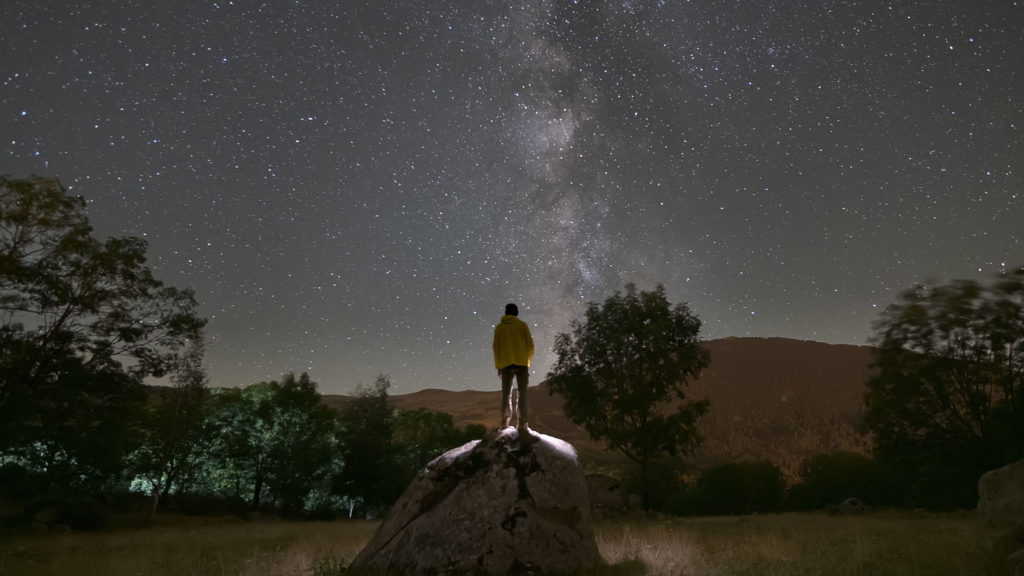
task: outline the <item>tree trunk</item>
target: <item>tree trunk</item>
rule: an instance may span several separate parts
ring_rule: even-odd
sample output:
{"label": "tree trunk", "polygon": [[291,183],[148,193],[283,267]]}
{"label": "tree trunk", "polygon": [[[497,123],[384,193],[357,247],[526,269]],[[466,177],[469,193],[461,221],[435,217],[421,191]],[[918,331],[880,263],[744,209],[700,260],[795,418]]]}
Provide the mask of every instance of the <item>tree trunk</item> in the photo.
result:
{"label": "tree trunk", "polygon": [[173,462],[167,467],[166,478],[161,493],[160,498],[165,504],[169,501],[170,495],[170,491],[174,482],[175,470],[174,470]]}
{"label": "tree trunk", "polygon": [[641,507],[646,512],[649,508],[649,492],[650,492],[648,484],[648,463],[649,459],[647,453],[645,452],[642,457],[641,464]]}
{"label": "tree trunk", "polygon": [[261,474],[256,477],[255,483],[252,504],[253,508],[258,508],[260,505],[260,497],[262,489],[263,479]]}
{"label": "tree trunk", "polygon": [[152,491],[151,505],[148,514],[148,519],[152,519],[156,515],[163,487],[158,483],[154,483]]}

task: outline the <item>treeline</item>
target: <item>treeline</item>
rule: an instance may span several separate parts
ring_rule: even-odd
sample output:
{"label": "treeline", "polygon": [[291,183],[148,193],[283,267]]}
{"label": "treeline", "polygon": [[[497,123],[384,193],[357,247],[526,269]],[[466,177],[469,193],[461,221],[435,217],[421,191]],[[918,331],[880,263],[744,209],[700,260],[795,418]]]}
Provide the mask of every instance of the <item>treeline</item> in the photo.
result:
{"label": "treeline", "polygon": [[39,433],[28,444],[7,447],[0,470],[0,489],[5,500],[22,508],[7,520],[13,524],[28,522],[42,508],[55,508],[62,521],[86,529],[100,526],[112,510],[155,513],[164,507],[185,513],[243,515],[255,511],[294,517],[378,516],[391,504],[422,467],[442,452],[484,435],[484,426],[455,427],[451,415],[424,409],[397,411],[388,404],[389,379],[381,375],[373,387],[364,387],[339,411],[323,405],[317,387],[307,374],[286,374],[280,381],[260,382],[241,388],[205,388],[200,373],[192,373],[193,381],[179,380],[173,387],[155,388],[119,404],[116,414],[93,404],[96,429],[53,429],[52,434]]}
{"label": "treeline", "polygon": [[[321,405],[316,385],[304,374],[234,389],[209,388],[202,366],[204,318],[198,315],[196,298],[192,291],[163,285],[146,265],[146,242],[133,236],[97,240],[85,214],[85,200],[69,194],[57,179],[32,176],[21,180],[0,176],[0,504],[16,523],[46,510],[45,518],[82,528],[99,526],[110,509],[144,507],[152,514],[165,505],[206,513],[266,510],[293,516],[377,513],[393,501],[418,468],[446,449],[483,434],[483,428],[455,429],[450,416],[427,411],[395,412],[387,404],[387,377],[360,391],[344,410],[335,412]],[[170,378],[171,388],[149,389],[143,383],[150,378]]]}
{"label": "treeline", "polygon": [[[130,237],[96,240],[84,212],[86,203],[52,178],[0,178],[0,497],[22,504],[21,519],[45,508],[80,528],[99,524],[109,508],[144,493],[150,514],[162,505],[209,513],[266,509],[292,516],[366,515],[382,511],[396,498],[417,469],[443,450],[484,434],[483,428],[456,429],[448,415],[426,411],[394,412],[387,404],[388,379],[383,377],[336,413],[321,405],[316,386],[305,374],[235,389],[209,389],[202,367],[204,321],[193,292],[163,285],[146,265],[146,242]],[[884,311],[875,328],[876,374],[867,385],[865,425],[873,440],[873,458],[847,454],[823,455],[806,461],[800,484],[786,489],[778,468],[764,462],[725,464],[691,478],[663,458],[683,458],[697,443],[696,422],[710,407],[686,396],[685,384],[708,362],[698,344],[700,321],[685,305],[668,303],[663,286],[646,293],[630,285],[601,304],[590,304],[568,333],[557,336],[552,386],[566,398],[565,410],[570,419],[633,460],[644,507],[682,513],[736,513],[834,505],[841,499],[856,497],[874,505],[970,508],[977,502],[977,482],[982,473],[1024,457],[1024,267],[997,275],[991,282],[961,281],[909,290]],[[149,378],[170,377],[173,387],[153,391],[142,385]],[[668,416],[658,410],[674,397],[682,405]]]}
{"label": "treeline", "polygon": [[[978,479],[986,472],[1024,458],[1024,266],[998,273],[988,282],[957,280],[933,286],[917,286],[900,294],[875,323],[872,341],[875,347],[874,375],[866,385],[864,427],[872,444],[871,457],[850,453],[822,454],[803,462],[800,483],[787,489],[780,468],[767,461],[722,464],[688,477],[682,465],[688,450],[700,442],[695,422],[713,406],[687,399],[686,380],[707,365],[696,337],[701,323],[685,305],[670,306],[660,285],[652,292],[638,291],[630,284],[600,304],[590,303],[568,332],[555,337],[558,361],[548,378],[552,388],[565,397],[564,409],[571,420],[610,448],[618,449],[635,464],[629,493],[640,495],[642,507],[687,514],[745,513],[837,506],[851,497],[871,505],[951,509],[972,508],[978,503]],[[666,419],[669,398],[677,401],[678,411]]]}
{"label": "treeline", "polygon": [[[822,511],[853,513],[864,513],[876,508],[903,507],[910,505],[903,490],[894,489],[894,477],[881,463],[864,454],[846,450],[811,456],[802,463],[798,481],[788,485],[784,472],[774,463],[767,460],[721,463],[696,474],[688,474],[683,463],[677,460],[658,460],[652,468],[652,488],[651,509],[673,515],[735,515],[789,511]],[[627,492],[638,489],[639,480],[629,475],[623,483]],[[844,508],[844,502],[855,505]]]}
{"label": "treeline", "polygon": [[1024,458],[1024,266],[995,275],[989,283],[963,279],[928,287],[919,285],[902,293],[896,302],[887,307],[874,327],[875,375],[866,383],[864,424],[872,442],[872,456],[846,452],[817,455],[803,462],[798,483],[786,489],[780,469],[768,462],[727,463],[705,471],[691,483],[670,464],[661,468],[660,508],[677,513],[749,513],[793,509],[836,508],[851,497],[871,506],[943,509],[973,509],[978,503],[978,481],[984,473]]}
{"label": "treeline", "polygon": [[[903,469],[881,458],[850,451],[838,451],[810,456],[801,465],[797,481],[789,485],[783,471],[774,463],[768,460],[732,462],[715,465],[697,474],[688,474],[680,461],[660,460],[652,468],[650,509],[672,515],[686,516],[759,514],[792,511],[824,511],[837,514],[861,514],[880,509],[905,508],[921,508],[937,510],[970,509],[976,505],[978,477],[963,468],[956,473],[925,471],[913,482],[905,481]],[[626,493],[634,493],[639,489],[639,479],[628,475],[622,484]]]}

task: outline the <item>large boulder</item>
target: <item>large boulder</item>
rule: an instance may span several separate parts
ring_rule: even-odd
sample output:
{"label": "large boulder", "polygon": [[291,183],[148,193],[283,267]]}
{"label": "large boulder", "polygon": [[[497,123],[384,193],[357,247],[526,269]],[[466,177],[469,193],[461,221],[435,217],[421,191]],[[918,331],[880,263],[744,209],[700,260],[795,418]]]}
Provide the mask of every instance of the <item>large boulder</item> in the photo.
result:
{"label": "large boulder", "polygon": [[586,482],[574,448],[564,441],[535,432],[521,433],[511,427],[450,451],[428,464],[400,497],[372,539],[351,564],[353,571],[405,575],[466,574],[504,575],[571,572],[595,567],[602,563],[590,523],[590,511]]}
{"label": "large boulder", "polygon": [[993,548],[998,555],[1006,555],[1007,562],[1010,566],[1010,573],[1016,576],[1024,576],[1024,459],[984,474],[979,481],[979,500],[977,512],[980,519],[993,535]]}
{"label": "large boulder", "polygon": [[999,530],[1015,530],[1024,529],[1024,459],[987,473],[980,478],[978,487],[979,492],[978,515],[988,527]]}

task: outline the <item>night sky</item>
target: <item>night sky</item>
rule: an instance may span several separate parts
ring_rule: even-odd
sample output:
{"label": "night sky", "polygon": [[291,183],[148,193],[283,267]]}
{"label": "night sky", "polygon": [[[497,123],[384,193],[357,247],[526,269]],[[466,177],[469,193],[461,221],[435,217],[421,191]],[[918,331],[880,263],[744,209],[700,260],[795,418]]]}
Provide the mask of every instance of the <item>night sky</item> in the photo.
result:
{"label": "night sky", "polygon": [[194,289],[209,320],[207,364],[213,386],[238,386],[307,370],[324,393],[347,393],[388,373],[398,394],[423,388],[498,389],[489,346],[506,301],[517,302],[537,341],[532,383],[541,381],[553,361],[552,344],[589,301],[602,301],[630,281],[647,290],[662,282],[672,302],[686,302],[703,321],[702,337],[778,336],[835,343],[864,344],[880,311],[915,282],[984,277],[1024,264],[1024,147],[1024,4],[1017,1],[740,1],[496,2],[417,0],[214,2],[3,0],[0,14],[0,174],[57,176],[73,193],[86,197],[97,236],[134,235],[149,240],[149,264],[165,283]]}

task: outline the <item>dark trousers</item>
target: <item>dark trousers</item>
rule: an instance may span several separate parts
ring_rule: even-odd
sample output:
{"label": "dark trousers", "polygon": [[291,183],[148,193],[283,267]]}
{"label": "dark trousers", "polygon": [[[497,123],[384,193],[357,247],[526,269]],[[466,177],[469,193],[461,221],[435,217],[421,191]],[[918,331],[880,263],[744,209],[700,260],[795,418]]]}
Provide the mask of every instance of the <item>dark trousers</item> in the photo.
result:
{"label": "dark trousers", "polygon": [[[501,372],[502,392],[502,419],[513,419],[517,420],[516,424],[524,424],[528,422],[527,398],[528,376],[529,371],[528,367],[513,364],[503,368]],[[518,396],[517,407],[512,404],[511,385],[514,377],[518,386]]]}

